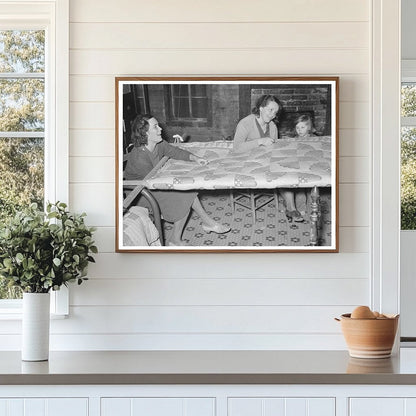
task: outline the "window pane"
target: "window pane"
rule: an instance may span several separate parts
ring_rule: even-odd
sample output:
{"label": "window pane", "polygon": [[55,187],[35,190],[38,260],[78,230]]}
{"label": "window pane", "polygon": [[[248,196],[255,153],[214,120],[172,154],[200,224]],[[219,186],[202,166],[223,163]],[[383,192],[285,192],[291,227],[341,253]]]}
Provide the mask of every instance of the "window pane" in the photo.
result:
{"label": "window pane", "polygon": [[0,299],[21,299],[23,298],[22,291],[21,289],[15,286],[9,288],[6,282],[3,278],[0,278]]}
{"label": "window pane", "polygon": [[[0,223],[9,217],[13,215],[15,211],[32,202],[36,202],[40,207],[43,206],[44,172],[44,140],[41,138],[0,138]],[[4,280],[0,278],[0,299],[20,299],[22,296],[21,289],[14,287],[9,288]]]}
{"label": "window pane", "polygon": [[[0,30],[0,74],[14,74],[0,79],[0,132],[43,132],[45,116],[44,112],[45,88],[44,76],[45,70],[45,30]],[[44,138],[0,138],[0,223],[4,221],[18,210],[32,202],[36,202],[42,208],[44,200]],[[22,295],[21,290],[15,287],[9,288],[0,277],[0,299],[20,299]],[[33,72],[40,75],[34,77]]]}
{"label": "window pane", "polygon": [[193,98],[192,101],[192,117],[197,118],[207,118],[207,99],[205,98]]}
{"label": "window pane", "polygon": [[416,116],[416,83],[403,83],[401,90],[401,113],[402,117],[412,117]]}
{"label": "window pane", "polygon": [[416,127],[411,128],[407,127],[403,127],[401,130],[401,230],[416,230]]}
{"label": "window pane", "polygon": [[9,131],[44,131],[44,80],[38,79],[0,79],[0,131],[6,132]]}
{"label": "window pane", "polygon": [[175,118],[189,118],[190,116],[189,102],[188,98],[174,98],[173,102],[174,106],[173,110],[173,114]]}
{"label": "window pane", "polygon": [[39,206],[43,206],[44,190],[44,138],[0,138],[0,221],[13,214],[13,211],[27,205],[32,202],[37,202]]}
{"label": "window pane", "polygon": [[191,87],[191,93],[192,97],[206,97],[207,93],[207,86],[202,84],[192,84]]}
{"label": "window pane", "polygon": [[133,88],[134,88],[134,92],[136,112],[138,114],[144,114],[146,113],[145,94],[143,85],[134,85]]}
{"label": "window pane", "polygon": [[0,30],[0,72],[35,73],[41,73],[45,72],[45,31],[42,30],[38,31]]}
{"label": "window pane", "polygon": [[188,97],[189,95],[189,86],[184,84],[179,84],[175,85],[172,85],[172,96],[175,97]]}

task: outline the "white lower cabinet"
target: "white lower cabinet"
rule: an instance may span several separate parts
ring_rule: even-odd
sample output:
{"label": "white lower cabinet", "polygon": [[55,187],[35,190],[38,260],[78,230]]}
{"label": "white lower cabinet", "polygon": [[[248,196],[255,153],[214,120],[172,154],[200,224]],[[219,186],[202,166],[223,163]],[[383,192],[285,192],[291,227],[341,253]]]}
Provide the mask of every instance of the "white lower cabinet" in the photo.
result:
{"label": "white lower cabinet", "polygon": [[416,416],[416,385],[294,385],[262,385],[258,384],[224,385],[193,384],[183,385],[122,385],[0,385],[0,416]]}
{"label": "white lower cabinet", "polygon": [[101,416],[211,416],[215,415],[215,398],[167,398],[159,397],[157,398],[101,398]]}
{"label": "white lower cabinet", "polygon": [[335,398],[228,398],[228,416],[335,416]]}
{"label": "white lower cabinet", "polygon": [[0,398],[0,416],[81,416],[88,416],[88,398]]}
{"label": "white lower cabinet", "polygon": [[411,416],[416,415],[416,398],[350,398],[350,412],[349,416]]}

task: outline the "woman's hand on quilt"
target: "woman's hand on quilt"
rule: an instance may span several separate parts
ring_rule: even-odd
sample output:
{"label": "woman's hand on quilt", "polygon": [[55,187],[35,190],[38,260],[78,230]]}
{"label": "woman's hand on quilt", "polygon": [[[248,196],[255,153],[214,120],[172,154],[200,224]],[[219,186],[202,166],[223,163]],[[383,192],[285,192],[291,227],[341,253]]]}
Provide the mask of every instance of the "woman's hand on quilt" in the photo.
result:
{"label": "woman's hand on quilt", "polygon": [[259,146],[270,146],[275,142],[269,137],[266,137],[258,139],[258,142]]}
{"label": "woman's hand on quilt", "polygon": [[191,155],[190,158],[193,161],[197,162],[199,165],[204,166],[208,164],[210,162],[206,159],[195,155]]}

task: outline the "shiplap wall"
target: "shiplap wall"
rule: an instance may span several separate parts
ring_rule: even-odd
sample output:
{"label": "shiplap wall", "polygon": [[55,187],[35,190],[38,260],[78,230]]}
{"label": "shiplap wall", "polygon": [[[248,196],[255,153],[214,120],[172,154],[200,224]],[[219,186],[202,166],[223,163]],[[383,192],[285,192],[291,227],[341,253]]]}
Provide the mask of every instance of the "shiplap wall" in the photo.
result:
{"label": "shiplap wall", "polygon": [[[96,257],[97,262],[90,270],[90,280],[70,293],[70,318],[52,322],[52,349],[259,349],[346,348],[334,318],[360,304],[369,304],[370,270],[370,113],[371,13],[370,0],[315,0],[213,1],[70,0],[70,209],[88,212],[88,222],[99,228],[96,235],[100,252]],[[340,254],[114,254],[115,186],[114,77],[128,75],[316,75],[340,77]]]}

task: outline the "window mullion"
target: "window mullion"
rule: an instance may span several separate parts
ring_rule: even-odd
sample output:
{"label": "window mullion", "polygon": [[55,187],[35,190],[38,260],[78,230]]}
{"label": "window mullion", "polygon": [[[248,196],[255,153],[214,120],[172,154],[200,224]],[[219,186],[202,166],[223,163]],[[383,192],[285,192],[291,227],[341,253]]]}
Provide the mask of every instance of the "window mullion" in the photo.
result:
{"label": "window mullion", "polygon": [[189,111],[189,117],[192,118],[193,118],[193,113],[192,102],[191,89],[191,85],[188,85],[188,95]]}
{"label": "window mullion", "polygon": [[45,134],[44,131],[27,131],[11,132],[5,131],[7,132],[0,132],[0,138],[45,138]]}
{"label": "window mullion", "polygon": [[401,126],[404,127],[415,127],[416,125],[416,117],[402,117],[401,120]]}
{"label": "window mullion", "polygon": [[18,72],[14,73],[1,73],[0,71],[0,79],[26,79],[24,78],[31,79],[45,79],[45,73],[42,72],[38,73],[22,73]]}

